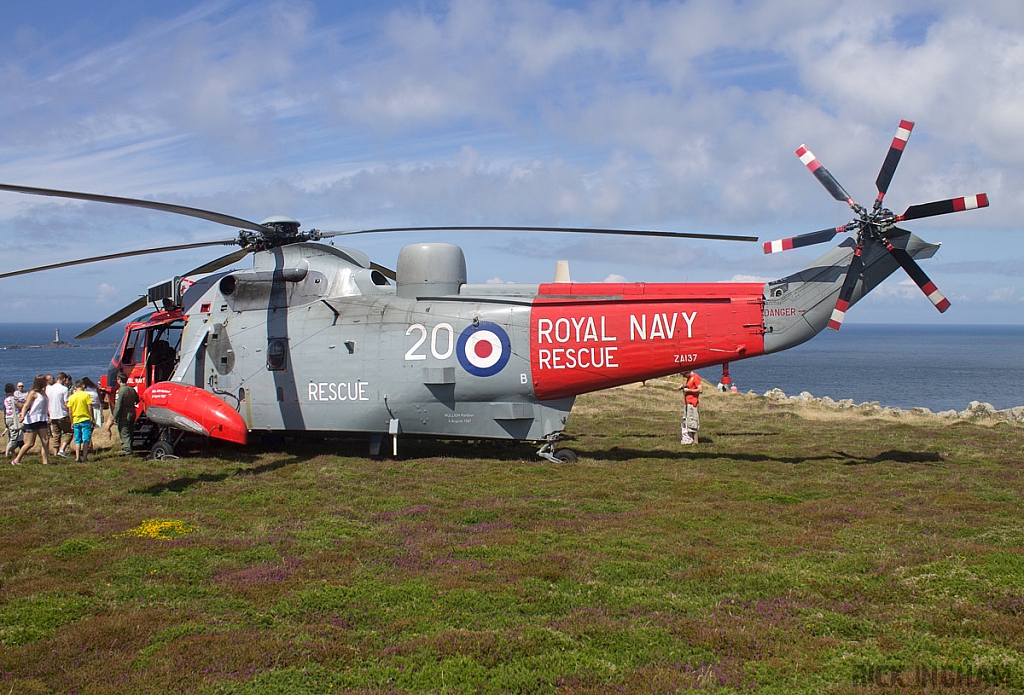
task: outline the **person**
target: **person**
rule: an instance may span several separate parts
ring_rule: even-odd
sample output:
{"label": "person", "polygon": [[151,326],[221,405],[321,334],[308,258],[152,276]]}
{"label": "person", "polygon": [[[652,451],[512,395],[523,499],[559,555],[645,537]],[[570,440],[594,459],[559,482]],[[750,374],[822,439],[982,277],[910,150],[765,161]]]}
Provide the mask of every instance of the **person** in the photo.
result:
{"label": "person", "polygon": [[67,456],[67,447],[72,441],[72,423],[67,404],[69,391],[68,386],[72,383],[68,374],[59,371],[53,383],[46,388],[46,394],[49,405],[49,412],[50,434],[54,441],[58,456],[63,458]]}
{"label": "person", "polygon": [[27,392],[24,391],[24,382],[18,382],[14,394],[16,403],[20,412],[20,407],[24,404],[27,398]]}
{"label": "person", "polygon": [[5,386],[5,396],[3,401],[5,422],[8,436],[8,440],[5,451],[5,456],[10,457],[15,450],[23,443],[23,434],[19,415],[20,407],[16,400],[16,392],[14,383],[8,382]]}
{"label": "person", "polygon": [[98,427],[102,426],[102,415],[103,405],[98,387],[88,376],[82,378],[85,387],[84,390],[90,397],[92,410],[94,429]]}
{"label": "person", "polygon": [[681,444],[697,444],[699,427],[699,397],[703,392],[702,382],[699,375],[689,369],[681,373],[685,380],[678,390],[683,390],[685,403],[681,427]]}
{"label": "person", "polygon": [[68,409],[72,420],[74,449],[76,462],[87,462],[91,442],[93,419],[92,399],[85,389],[84,381],[80,379],[74,383],[75,392],[68,398]]}
{"label": "person", "polygon": [[20,465],[25,455],[34,445],[38,436],[41,443],[41,456],[43,465],[47,465],[49,461],[49,444],[50,434],[48,418],[48,404],[45,392],[47,385],[46,375],[41,374],[36,376],[28,393],[21,412],[25,436],[25,441],[12,461],[12,465]]}
{"label": "person", "polygon": [[127,376],[122,373],[118,373],[117,380],[119,387],[116,395],[115,404],[111,414],[111,418],[107,424],[108,430],[116,423],[122,446],[122,452],[124,456],[132,456],[132,441],[136,409],[139,399],[138,394],[135,388],[127,384]]}
{"label": "person", "polygon": [[[4,408],[4,415],[5,431],[8,438],[8,450],[10,441],[13,439],[13,406],[14,400],[13,395],[15,387],[13,383],[9,382],[5,385]],[[9,401],[10,407],[7,406]]]}

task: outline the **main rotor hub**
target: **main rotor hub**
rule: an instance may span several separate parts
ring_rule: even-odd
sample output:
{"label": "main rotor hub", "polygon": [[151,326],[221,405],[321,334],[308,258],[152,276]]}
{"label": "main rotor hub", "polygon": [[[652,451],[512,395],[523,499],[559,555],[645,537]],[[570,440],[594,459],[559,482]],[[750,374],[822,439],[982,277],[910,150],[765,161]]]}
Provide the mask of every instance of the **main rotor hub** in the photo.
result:
{"label": "main rotor hub", "polygon": [[269,230],[254,232],[241,230],[237,242],[240,246],[257,250],[265,250],[300,241],[309,240],[318,235],[309,233],[303,234],[299,232],[300,223],[295,219],[284,216],[270,216],[259,224]]}
{"label": "main rotor hub", "polygon": [[262,221],[260,225],[273,228],[279,237],[291,238],[298,235],[300,224],[296,219],[281,215],[269,217]]}

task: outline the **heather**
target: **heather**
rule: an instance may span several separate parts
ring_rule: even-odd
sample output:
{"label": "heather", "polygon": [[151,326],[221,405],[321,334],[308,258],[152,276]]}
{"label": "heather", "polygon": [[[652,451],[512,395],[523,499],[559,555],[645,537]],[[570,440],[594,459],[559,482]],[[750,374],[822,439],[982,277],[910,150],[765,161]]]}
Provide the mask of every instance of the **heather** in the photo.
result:
{"label": "heather", "polygon": [[1024,523],[1022,515],[1024,429],[1009,424],[830,409],[745,395],[708,394],[703,398],[701,444],[679,446],[677,384],[660,382],[582,397],[568,425],[579,462],[558,465],[536,458],[531,447],[455,441],[400,442],[400,459],[369,457],[363,442],[268,440],[243,449],[198,450],[182,460],[130,461],[105,450],[88,465],[39,466],[37,457],[2,471],[0,518],[0,692],[399,693],[673,693],[694,690],[725,693],[1010,692],[1024,690]]}

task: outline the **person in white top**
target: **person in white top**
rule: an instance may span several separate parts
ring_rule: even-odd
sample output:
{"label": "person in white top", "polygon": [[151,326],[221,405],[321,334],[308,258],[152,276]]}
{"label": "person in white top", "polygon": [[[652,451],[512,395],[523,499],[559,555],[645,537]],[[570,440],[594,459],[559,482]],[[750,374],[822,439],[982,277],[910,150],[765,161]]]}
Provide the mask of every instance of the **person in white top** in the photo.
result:
{"label": "person in white top", "polygon": [[71,444],[73,433],[71,418],[68,410],[67,401],[69,392],[68,387],[71,383],[71,377],[63,372],[59,372],[57,376],[55,382],[46,388],[46,395],[48,400],[50,432],[59,457],[66,457],[66,447]]}
{"label": "person in white top", "polygon": [[5,424],[7,429],[8,439],[5,451],[5,455],[9,457],[23,444],[23,437],[20,419],[20,405],[16,403],[15,395],[15,386],[12,382],[5,385],[4,408]]}
{"label": "person in white top", "polygon": [[48,464],[49,452],[48,405],[45,391],[47,384],[46,375],[38,375],[33,382],[32,387],[22,408],[21,412],[25,435],[25,442],[12,461],[12,465],[20,465],[25,455],[34,445],[37,435],[41,442],[41,458],[44,465]]}

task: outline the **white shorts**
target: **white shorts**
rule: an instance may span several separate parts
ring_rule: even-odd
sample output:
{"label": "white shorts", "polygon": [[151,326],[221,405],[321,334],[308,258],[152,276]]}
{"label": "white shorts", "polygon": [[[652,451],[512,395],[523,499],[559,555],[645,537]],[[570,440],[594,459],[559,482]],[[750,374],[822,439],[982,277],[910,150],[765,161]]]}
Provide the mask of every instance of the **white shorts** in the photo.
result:
{"label": "white shorts", "polygon": [[698,406],[686,404],[683,419],[683,425],[687,430],[695,432],[699,430],[699,410]]}

